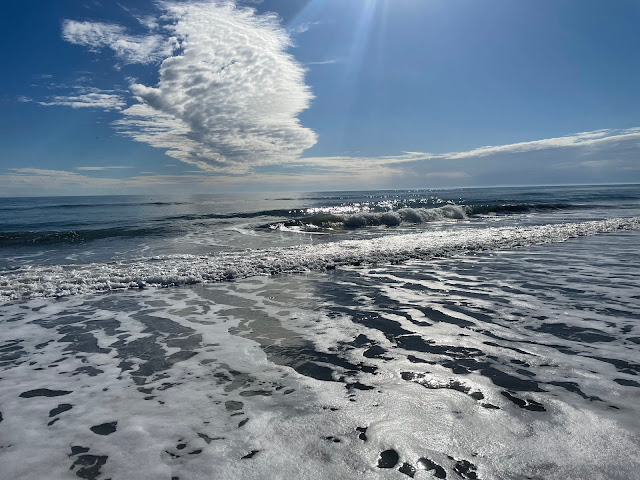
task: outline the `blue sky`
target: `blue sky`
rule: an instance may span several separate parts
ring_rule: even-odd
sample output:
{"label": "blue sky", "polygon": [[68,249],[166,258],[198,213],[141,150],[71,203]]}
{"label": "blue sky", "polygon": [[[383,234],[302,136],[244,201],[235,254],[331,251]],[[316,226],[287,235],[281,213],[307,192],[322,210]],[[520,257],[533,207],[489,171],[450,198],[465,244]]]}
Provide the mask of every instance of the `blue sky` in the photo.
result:
{"label": "blue sky", "polygon": [[442,0],[307,0],[221,1],[8,1],[3,2],[2,29],[5,35],[0,82],[0,195],[17,195],[312,190],[640,182],[640,3],[636,1]]}

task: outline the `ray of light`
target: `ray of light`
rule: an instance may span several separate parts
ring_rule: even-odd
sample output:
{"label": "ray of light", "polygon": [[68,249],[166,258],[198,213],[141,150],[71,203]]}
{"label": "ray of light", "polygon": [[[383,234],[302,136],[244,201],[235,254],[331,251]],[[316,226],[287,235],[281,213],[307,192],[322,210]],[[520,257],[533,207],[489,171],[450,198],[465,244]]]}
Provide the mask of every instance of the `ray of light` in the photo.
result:
{"label": "ray of light", "polygon": [[[350,40],[344,49],[345,53],[340,59],[341,68],[338,70],[342,93],[340,96],[343,101],[338,108],[339,112],[334,121],[334,128],[343,132],[343,139],[348,135],[348,130],[351,125],[354,105],[360,99],[359,88],[362,81],[362,74],[364,62],[374,62],[375,70],[384,68],[384,56],[383,51],[386,32],[386,14],[389,7],[388,0],[352,0],[354,7],[358,9],[356,20],[352,25],[346,25],[350,30]],[[288,30],[294,31],[319,21],[323,18],[327,18],[327,13],[332,3],[325,0],[312,0],[288,23]]]}
{"label": "ray of light", "polygon": [[373,22],[378,3],[376,0],[364,1],[363,9],[357,23],[353,34],[350,51],[348,57],[347,77],[357,76],[361,69],[362,64],[364,60],[366,50],[370,40]]}

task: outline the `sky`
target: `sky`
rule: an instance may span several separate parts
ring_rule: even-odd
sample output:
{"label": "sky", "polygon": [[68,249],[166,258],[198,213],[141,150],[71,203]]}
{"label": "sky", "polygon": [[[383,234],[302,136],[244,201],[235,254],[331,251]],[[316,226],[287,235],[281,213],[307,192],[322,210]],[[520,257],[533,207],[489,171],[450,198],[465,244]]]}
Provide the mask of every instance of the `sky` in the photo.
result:
{"label": "sky", "polygon": [[0,21],[5,43],[0,56],[0,196],[303,191],[468,187],[472,186],[640,183],[640,3],[636,0],[597,1],[587,0],[198,0],[80,1],[4,0]]}

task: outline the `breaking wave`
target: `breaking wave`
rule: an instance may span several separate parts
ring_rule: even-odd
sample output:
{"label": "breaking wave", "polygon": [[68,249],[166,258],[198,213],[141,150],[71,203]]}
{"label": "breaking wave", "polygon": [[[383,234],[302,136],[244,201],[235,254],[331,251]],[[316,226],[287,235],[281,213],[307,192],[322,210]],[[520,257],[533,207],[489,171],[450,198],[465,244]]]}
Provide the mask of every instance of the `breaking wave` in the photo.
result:
{"label": "breaking wave", "polygon": [[261,228],[279,229],[296,227],[305,230],[315,230],[319,228],[341,228],[352,229],[376,226],[394,227],[403,224],[420,224],[448,220],[461,220],[479,216],[521,214],[533,212],[542,212],[578,208],[577,206],[566,204],[505,204],[483,205],[463,205],[449,204],[444,206],[432,208],[416,207],[409,207],[393,210],[362,212],[343,214],[322,211],[316,214],[272,224],[262,225]]}
{"label": "breaking wave", "polygon": [[350,240],[322,244],[229,253],[212,256],[182,255],[152,258],[146,261],[124,262],[78,266],[44,266],[29,268],[25,267],[3,273],[0,279],[0,300],[6,301],[40,297],[54,297],[103,291],[224,281],[248,276],[328,270],[347,265],[396,263],[414,259],[426,260],[437,257],[445,257],[471,252],[514,248],[563,241],[575,237],[640,229],[640,217],[634,217],[575,223],[551,224],[538,226],[473,229],[461,229],[400,235],[390,235],[372,239]]}

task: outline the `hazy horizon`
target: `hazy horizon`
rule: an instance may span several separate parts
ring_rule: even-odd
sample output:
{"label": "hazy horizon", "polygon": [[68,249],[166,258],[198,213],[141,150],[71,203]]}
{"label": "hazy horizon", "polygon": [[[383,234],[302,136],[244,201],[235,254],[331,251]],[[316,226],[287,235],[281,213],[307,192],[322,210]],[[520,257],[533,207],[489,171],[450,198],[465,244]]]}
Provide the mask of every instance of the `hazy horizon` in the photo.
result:
{"label": "hazy horizon", "polygon": [[[206,192],[172,193],[168,196],[174,197],[187,196],[185,197],[198,196],[231,195],[244,196],[248,194],[262,195],[273,194],[282,194],[343,193],[388,192],[435,191],[485,189],[489,190],[496,189],[556,188],[561,187],[619,187],[640,185],[640,183],[603,183],[601,184],[569,184],[523,185],[497,185],[475,186],[444,187],[434,188],[429,187],[373,189],[329,190],[300,190],[280,191],[276,190],[266,191],[236,192],[227,191],[215,192]],[[6,199],[17,198],[45,198],[84,197],[88,198],[95,197],[118,197],[153,196],[162,195],[161,191],[142,193],[126,193],[84,194],[72,195],[74,194],[46,195],[27,195],[5,196],[0,193],[0,198]]]}

